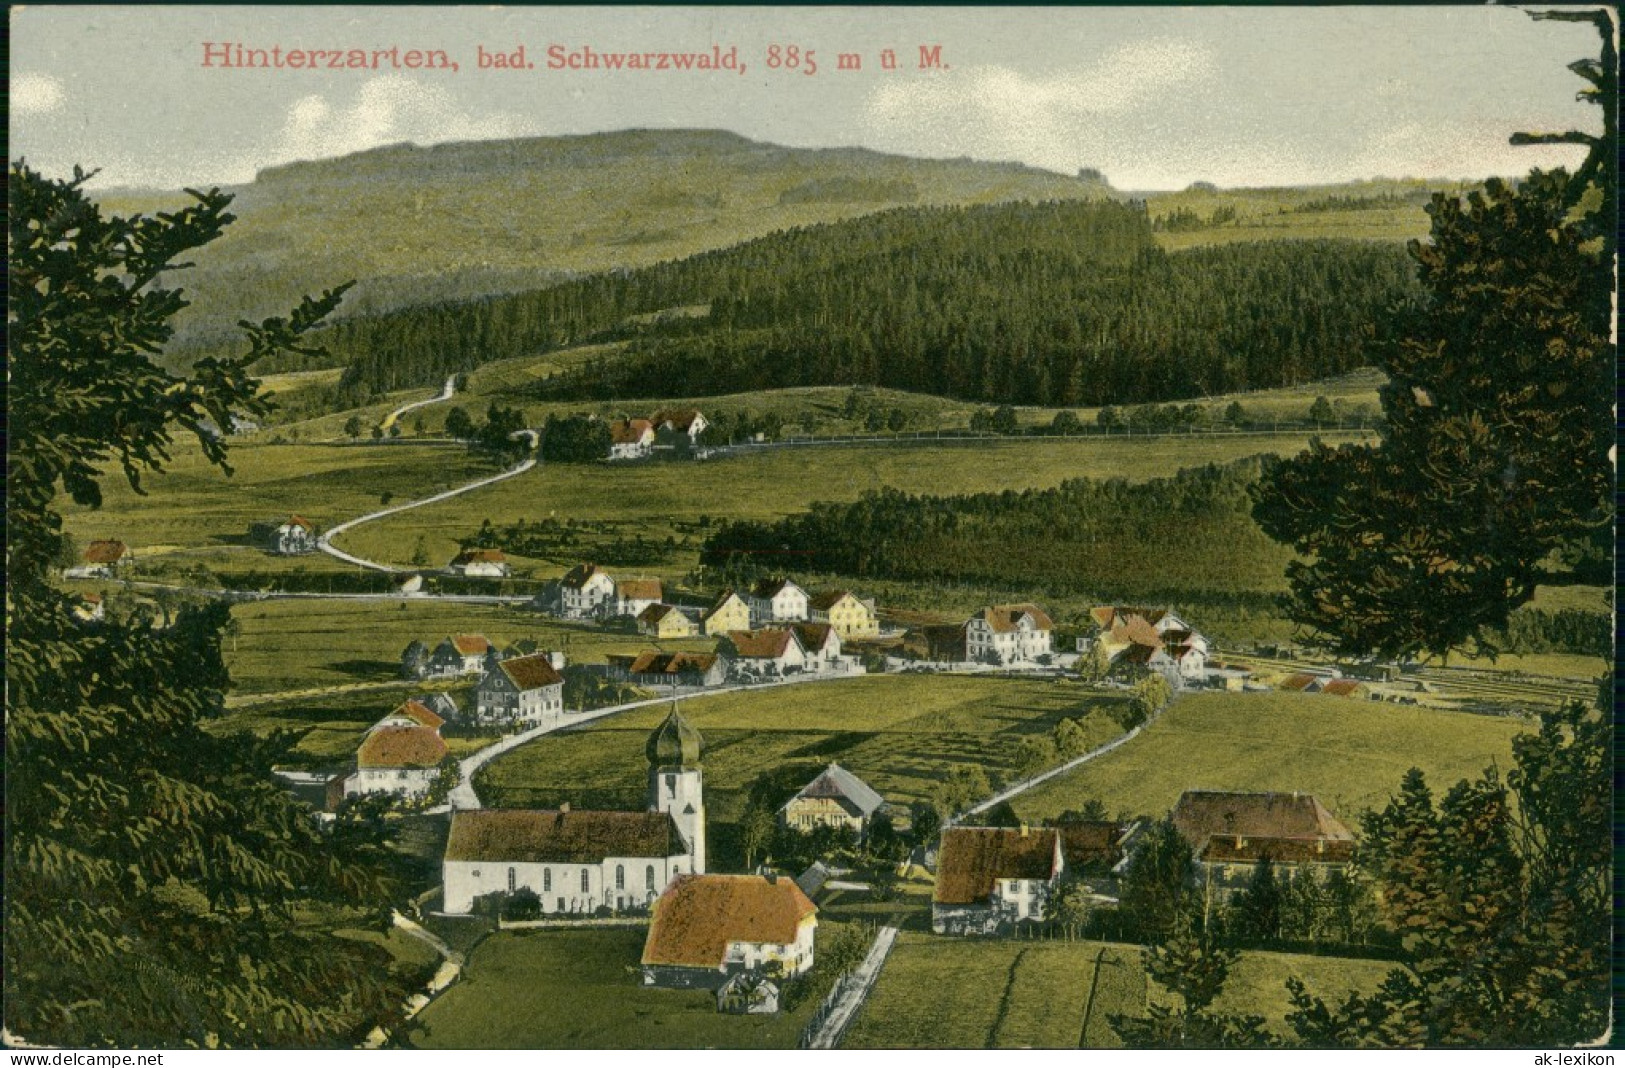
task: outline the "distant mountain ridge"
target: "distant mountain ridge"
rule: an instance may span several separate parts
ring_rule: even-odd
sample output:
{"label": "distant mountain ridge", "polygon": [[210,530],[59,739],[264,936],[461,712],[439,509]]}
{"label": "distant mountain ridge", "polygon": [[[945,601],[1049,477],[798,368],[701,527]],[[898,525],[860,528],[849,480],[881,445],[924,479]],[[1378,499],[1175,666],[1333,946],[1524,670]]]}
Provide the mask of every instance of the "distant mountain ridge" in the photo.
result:
{"label": "distant mountain ridge", "polygon": [[[840,220],[899,205],[961,205],[1026,200],[1098,199],[1115,195],[1104,181],[1062,175],[1020,164],[902,157],[860,148],[800,149],[758,142],[725,130],[640,130],[569,136],[429,145],[393,144],[335,158],[291,163],[263,169],[253,183],[234,188],[237,223],[196,258],[197,267],[180,278],[195,303],[183,316],[176,349],[189,353],[229,339],[236,319],[279,313],[304,294],[356,278],[340,317],[526,290],[578,274],[643,266],[745,241],[777,230]],[[110,211],[148,210],[182,201],[181,195],[121,192],[106,197]]]}

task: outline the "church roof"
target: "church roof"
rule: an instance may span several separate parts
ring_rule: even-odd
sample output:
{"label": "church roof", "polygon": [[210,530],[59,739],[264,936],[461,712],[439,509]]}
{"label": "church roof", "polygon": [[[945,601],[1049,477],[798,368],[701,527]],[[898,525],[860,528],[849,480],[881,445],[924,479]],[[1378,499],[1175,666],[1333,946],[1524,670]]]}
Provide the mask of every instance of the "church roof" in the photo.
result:
{"label": "church roof", "polygon": [[454,811],[444,856],[447,861],[587,863],[599,863],[609,857],[662,858],[685,854],[688,849],[670,815],[664,812],[568,811],[542,810],[481,810]]}

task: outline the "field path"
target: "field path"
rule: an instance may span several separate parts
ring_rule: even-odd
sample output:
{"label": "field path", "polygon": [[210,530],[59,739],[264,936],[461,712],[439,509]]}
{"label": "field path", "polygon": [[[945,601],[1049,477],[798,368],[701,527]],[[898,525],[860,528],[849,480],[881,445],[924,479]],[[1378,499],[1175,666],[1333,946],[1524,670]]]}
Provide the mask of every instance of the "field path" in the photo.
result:
{"label": "field path", "polygon": [[532,454],[518,465],[496,475],[483,478],[432,496],[378,510],[334,526],[318,538],[317,545],[320,550],[339,559],[367,569],[396,574],[404,569],[355,556],[333,546],[331,540],[338,535],[359,525],[402,512],[449,499],[514,477],[536,466],[535,450],[538,443],[538,433],[533,430],[516,431],[513,437],[529,437]]}
{"label": "field path", "polygon": [[803,1048],[816,1049],[834,1049],[865,1000],[888,957],[899,931],[897,926],[885,926],[879,932],[865,957],[856,970],[842,980],[839,993],[812,1035],[804,1041]]}
{"label": "field path", "polygon": [[389,413],[380,424],[380,428],[387,431],[398,419],[410,411],[433,404],[443,402],[451,399],[455,392],[455,376],[449,376],[444,384],[442,391],[439,395],[423,400],[408,403]]}
{"label": "field path", "polygon": [[1072,760],[1015,784],[944,822],[946,826],[952,826],[971,816],[979,814],[1040,784],[1065,773],[1108,753],[1129,742],[1151,727],[1177,697],[1177,693],[1157,709],[1142,723],[1115,739]]}

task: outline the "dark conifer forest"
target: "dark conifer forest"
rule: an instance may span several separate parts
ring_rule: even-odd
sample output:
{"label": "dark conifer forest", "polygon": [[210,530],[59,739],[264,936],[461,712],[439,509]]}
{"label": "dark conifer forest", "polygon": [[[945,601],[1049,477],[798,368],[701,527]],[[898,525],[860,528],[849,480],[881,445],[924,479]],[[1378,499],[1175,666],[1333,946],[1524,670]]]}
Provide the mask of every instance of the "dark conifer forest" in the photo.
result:
{"label": "dark conifer forest", "polygon": [[[1230,244],[1169,253],[1158,248],[1141,202],[1027,202],[975,208],[903,208],[840,223],[781,232],[741,245],[635,271],[602,274],[523,294],[420,308],[337,324],[322,342],[349,363],[345,385],[361,395],[426,384],[497,359],[537,354],[588,341],[626,340],[617,354],[556,376],[539,387],[544,399],[695,396],[808,385],[870,384],[984,401],[1065,406],[1158,401],[1295,384],[1362,366],[1367,328],[1413,294],[1412,266],[1398,245],[1350,241],[1302,241]],[[652,316],[666,309],[709,309],[705,314]]]}

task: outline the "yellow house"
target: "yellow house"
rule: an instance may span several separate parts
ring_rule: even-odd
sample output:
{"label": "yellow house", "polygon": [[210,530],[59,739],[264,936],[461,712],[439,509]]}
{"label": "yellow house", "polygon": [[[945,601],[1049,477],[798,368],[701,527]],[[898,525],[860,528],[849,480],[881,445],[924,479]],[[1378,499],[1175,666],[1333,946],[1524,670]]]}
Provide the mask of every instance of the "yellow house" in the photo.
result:
{"label": "yellow house", "polygon": [[733,589],[724,591],[712,608],[708,610],[702,618],[701,629],[706,636],[724,636],[731,631],[750,629],[750,612],[747,604]]}
{"label": "yellow house", "polygon": [[817,777],[781,808],[779,815],[781,824],[790,829],[806,832],[820,826],[848,828],[861,837],[868,829],[871,818],[884,804],[883,798],[863,781],[833,762]]}
{"label": "yellow house", "polygon": [[811,621],[829,624],[842,639],[878,637],[879,631],[879,622],[873,601],[864,601],[845,589],[820,594],[809,601]]}
{"label": "yellow house", "polygon": [[698,632],[695,624],[682,612],[672,605],[656,603],[647,607],[638,616],[638,628],[640,633],[660,639],[670,639],[692,637]]}

